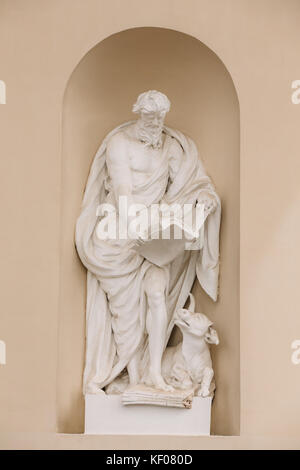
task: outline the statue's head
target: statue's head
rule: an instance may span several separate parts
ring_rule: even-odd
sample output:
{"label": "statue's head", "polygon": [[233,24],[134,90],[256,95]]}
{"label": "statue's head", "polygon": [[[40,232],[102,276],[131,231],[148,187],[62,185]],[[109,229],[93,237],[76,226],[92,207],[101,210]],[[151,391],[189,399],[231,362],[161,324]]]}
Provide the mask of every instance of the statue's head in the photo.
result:
{"label": "statue's head", "polygon": [[159,91],[154,90],[150,90],[139,95],[136,102],[133,106],[133,112],[139,114],[146,113],[144,114],[155,113],[162,113],[166,114],[170,109],[170,102],[167,96]]}
{"label": "statue's head", "polygon": [[219,345],[219,338],[216,330],[212,328],[213,323],[207,316],[202,313],[195,313],[195,301],[194,296],[190,293],[190,304],[188,309],[182,308],[177,311],[175,317],[175,323],[180,329],[184,337],[192,337],[203,338],[207,343]]}
{"label": "statue's head", "polygon": [[141,138],[145,143],[154,147],[159,147],[161,143],[161,135],[166,114],[170,109],[170,102],[166,95],[155,90],[150,90],[139,95],[137,100],[133,107],[133,112],[139,114],[140,117],[138,121],[139,125],[139,133]]}

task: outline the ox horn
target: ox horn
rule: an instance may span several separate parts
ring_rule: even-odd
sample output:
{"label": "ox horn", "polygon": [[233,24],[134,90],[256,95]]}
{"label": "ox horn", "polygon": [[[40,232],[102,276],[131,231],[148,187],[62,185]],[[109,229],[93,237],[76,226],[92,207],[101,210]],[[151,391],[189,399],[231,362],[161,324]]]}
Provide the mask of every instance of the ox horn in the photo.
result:
{"label": "ox horn", "polygon": [[192,293],[189,294],[190,299],[189,310],[190,311],[193,313],[195,312],[195,299]]}

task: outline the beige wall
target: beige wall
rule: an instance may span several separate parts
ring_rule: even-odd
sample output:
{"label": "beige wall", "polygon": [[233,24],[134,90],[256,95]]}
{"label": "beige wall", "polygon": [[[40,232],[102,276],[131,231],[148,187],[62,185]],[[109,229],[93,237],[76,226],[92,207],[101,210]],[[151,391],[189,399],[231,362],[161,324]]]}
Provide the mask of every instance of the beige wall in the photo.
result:
{"label": "beige wall", "polygon": [[[155,0],[151,2],[138,0],[54,0],[45,3],[35,0],[1,0],[0,5],[0,79],[7,82],[7,104],[0,106],[1,144],[1,213],[2,217],[0,338],[7,342],[7,365],[0,368],[0,446],[5,447],[129,447],[191,447],[196,448],[299,447],[300,409],[299,393],[300,367],[291,364],[291,341],[300,337],[300,318],[297,307],[300,301],[298,282],[300,272],[299,229],[299,132],[300,106],[290,103],[291,81],[300,78],[299,53],[300,46],[299,35],[300,5],[298,0]],[[142,26],[169,28],[194,36],[215,52],[231,74],[239,98],[241,118],[241,261],[240,265],[241,409],[241,436],[220,438],[92,437],[56,436],[58,341],[60,281],[60,251],[62,183],[62,112],[63,94],[72,71],[89,50],[105,38],[119,31]],[[77,317],[74,335],[78,334],[79,323]],[[194,137],[196,133],[190,128],[188,132]]]}
{"label": "beige wall", "polygon": [[69,80],[64,102],[63,124],[62,185],[62,235],[61,282],[58,371],[58,431],[63,432],[83,432],[84,403],[82,393],[82,376],[84,357],[85,275],[74,248],[74,226],[79,213],[82,196],[92,158],[105,134],[120,123],[136,118],[130,111],[138,93],[150,89],[157,89],[167,93],[173,105],[167,119],[167,124],[191,135],[196,141],[208,172],[213,177],[222,201],[223,210],[221,246],[220,300],[215,305],[201,290],[199,284],[195,284],[195,293],[198,301],[197,312],[202,308],[214,320],[221,339],[221,346],[214,349],[215,355],[214,360],[218,390],[213,406],[213,421],[212,432],[219,434],[239,434],[239,396],[240,386],[239,363],[239,131],[239,109],[236,93],[231,79],[223,64],[212,51],[194,38],[171,30],[152,28],[137,28],[117,34],[98,44],[79,64]]}

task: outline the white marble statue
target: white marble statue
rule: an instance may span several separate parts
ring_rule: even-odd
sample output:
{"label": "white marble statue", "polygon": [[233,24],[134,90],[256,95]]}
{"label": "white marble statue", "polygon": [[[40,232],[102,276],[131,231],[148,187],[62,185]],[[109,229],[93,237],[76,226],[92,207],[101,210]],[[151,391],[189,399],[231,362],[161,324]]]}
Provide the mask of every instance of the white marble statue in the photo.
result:
{"label": "white marble statue", "polygon": [[[131,386],[141,383],[146,373],[150,386],[165,391],[172,391],[175,384],[169,380],[169,375],[162,368],[162,358],[174,325],[178,325],[184,335],[182,346],[184,350],[190,330],[185,328],[183,316],[180,320],[176,314],[185,304],[196,276],[205,292],[216,302],[218,287],[219,231],[221,210],[220,201],[199,157],[195,144],[189,137],[164,125],[165,117],[170,108],[170,103],[165,94],[152,90],[139,95],[132,111],[138,114],[138,119],[121,125],[107,135],[96,154],[90,172],[76,229],[76,244],[78,253],[87,270],[86,357],[84,376],[84,393],[103,393],[104,388],[109,393],[114,393],[114,384],[127,382],[127,374]],[[125,217],[118,204],[120,197],[126,197],[129,206],[140,204],[147,208],[155,204],[204,204],[205,220],[200,249],[184,249],[172,260],[161,266],[149,260],[137,249],[144,241],[134,224],[130,224],[127,238],[122,236],[101,238],[97,229],[103,218],[98,205],[110,204],[117,208],[117,226],[133,221],[134,216]],[[198,383],[209,382],[211,366],[201,335],[198,345],[192,341],[189,348],[196,348],[198,356],[204,361],[199,370],[195,369]],[[210,323],[201,319],[206,328],[209,332]]]}

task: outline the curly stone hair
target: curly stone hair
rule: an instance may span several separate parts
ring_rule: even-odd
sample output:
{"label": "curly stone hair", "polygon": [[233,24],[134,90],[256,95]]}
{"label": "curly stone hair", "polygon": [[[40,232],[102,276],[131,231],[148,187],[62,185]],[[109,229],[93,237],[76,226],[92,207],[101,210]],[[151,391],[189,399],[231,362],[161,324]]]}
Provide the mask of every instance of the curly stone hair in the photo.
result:
{"label": "curly stone hair", "polygon": [[164,94],[155,90],[150,90],[139,95],[136,102],[133,106],[132,112],[138,113],[145,112],[143,113],[158,112],[163,112],[167,113],[170,109],[171,104],[167,96]]}

